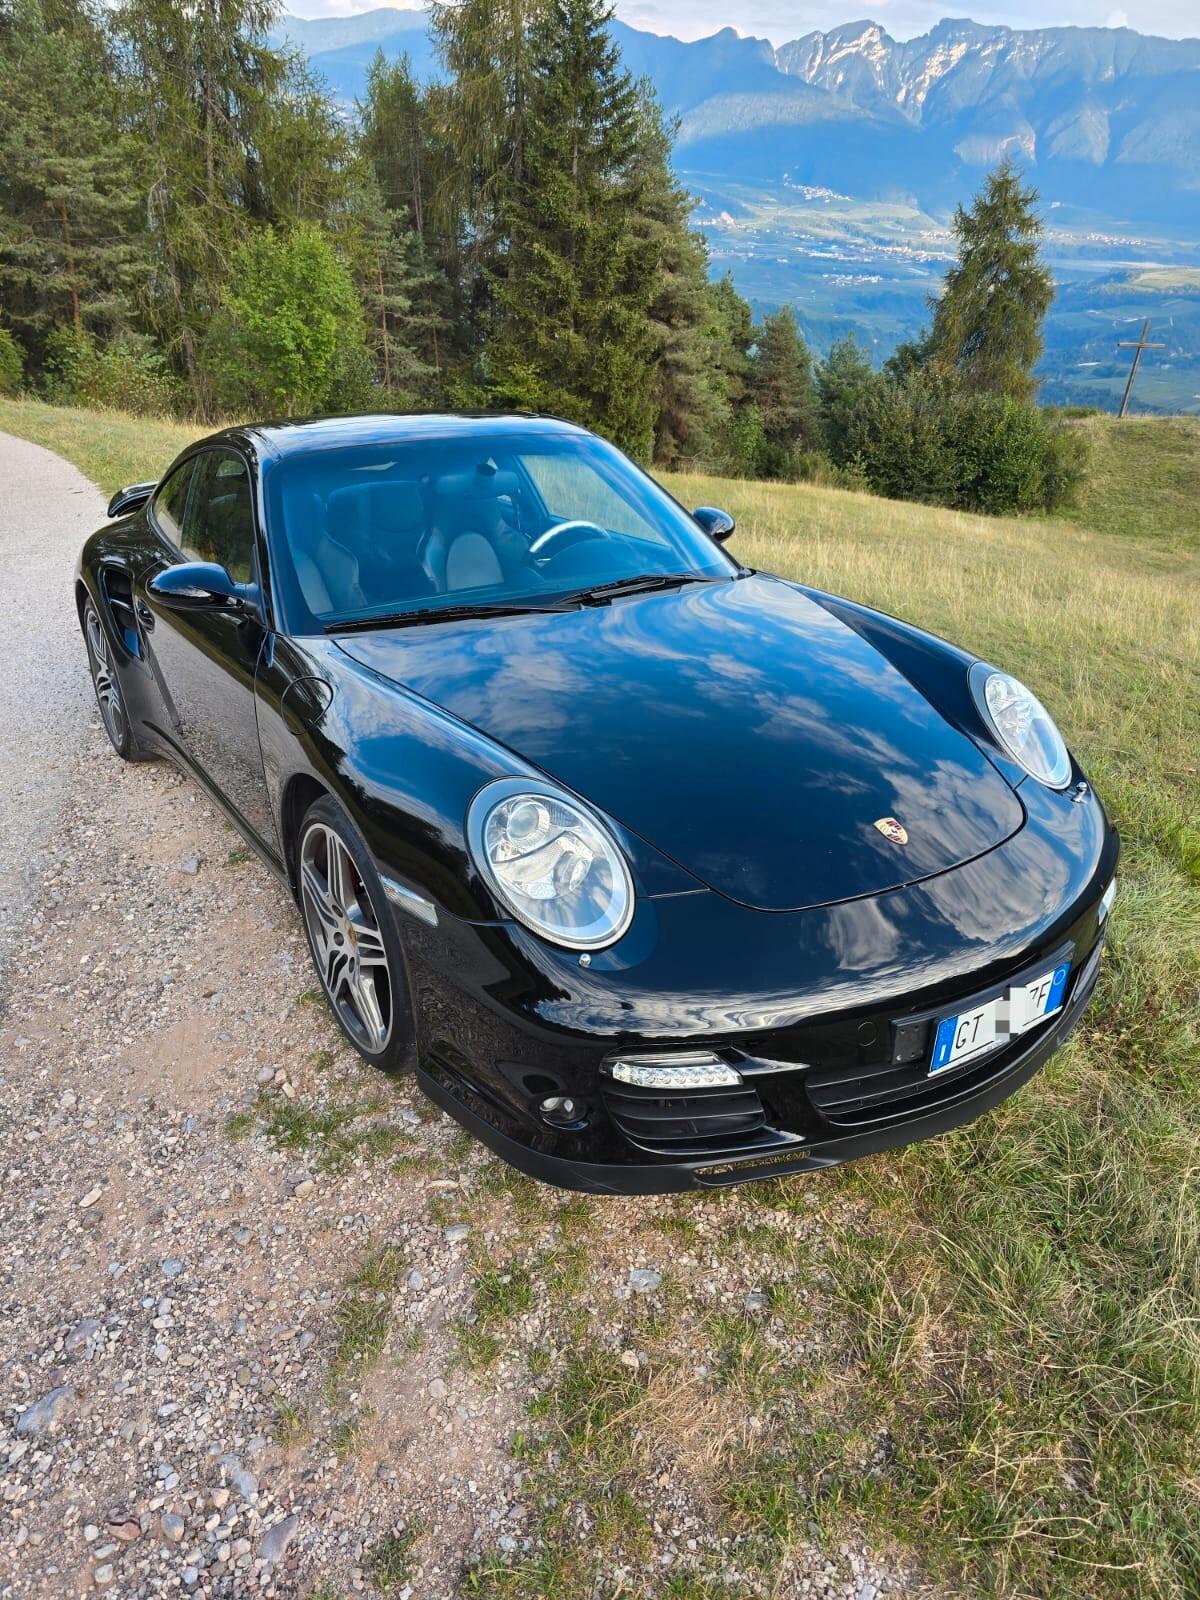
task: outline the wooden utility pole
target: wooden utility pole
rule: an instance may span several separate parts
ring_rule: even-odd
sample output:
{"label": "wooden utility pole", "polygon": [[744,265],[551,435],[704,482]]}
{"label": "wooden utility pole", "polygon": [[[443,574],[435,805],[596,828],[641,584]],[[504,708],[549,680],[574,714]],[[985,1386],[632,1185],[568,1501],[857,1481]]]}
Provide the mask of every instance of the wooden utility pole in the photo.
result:
{"label": "wooden utility pole", "polygon": [[1139,366],[1143,350],[1150,348],[1163,348],[1162,342],[1149,342],[1147,336],[1150,325],[1150,319],[1146,318],[1143,323],[1140,338],[1136,341],[1118,341],[1118,348],[1131,348],[1134,352],[1131,366],[1118,415],[1120,419],[1126,417],[1134,380]]}

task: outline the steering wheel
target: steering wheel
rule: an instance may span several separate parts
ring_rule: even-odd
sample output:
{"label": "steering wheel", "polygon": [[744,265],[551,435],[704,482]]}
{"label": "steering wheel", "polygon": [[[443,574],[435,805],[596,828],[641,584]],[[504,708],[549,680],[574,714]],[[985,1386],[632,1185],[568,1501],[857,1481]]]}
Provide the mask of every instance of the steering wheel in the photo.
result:
{"label": "steering wheel", "polygon": [[612,533],[592,521],[585,519],[566,519],[555,524],[538,535],[531,543],[525,557],[526,562],[544,561],[551,553],[556,554],[577,544],[599,538],[609,540],[613,538]]}

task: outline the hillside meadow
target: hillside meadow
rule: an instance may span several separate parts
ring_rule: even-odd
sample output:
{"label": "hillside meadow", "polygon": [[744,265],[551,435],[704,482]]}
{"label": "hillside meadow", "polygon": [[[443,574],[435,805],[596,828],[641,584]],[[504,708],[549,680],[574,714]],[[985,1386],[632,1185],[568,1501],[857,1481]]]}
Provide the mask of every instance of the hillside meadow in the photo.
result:
{"label": "hillside meadow", "polygon": [[[902,1548],[945,1594],[1186,1599],[1200,1588],[1200,887],[1200,422],[1088,420],[1094,471],[1078,508],[1064,520],[983,519],[827,489],[673,475],[667,484],[684,503],[725,505],[739,520],[732,547],[740,559],[897,613],[947,636],[1026,679],[1054,712],[1122,832],[1123,856],[1108,961],[1097,999],[1075,1039],[1034,1082],[988,1118],[940,1139],[803,1182],[763,1184],[723,1195],[717,1259],[761,1255],[768,1314],[701,1313],[681,1280],[640,1330],[645,1363],[632,1372],[601,1346],[586,1307],[588,1219],[609,1201],[571,1202],[578,1270],[530,1288],[563,1302],[561,1352],[541,1365],[528,1426],[516,1440],[543,1555],[488,1558],[464,1579],[467,1592],[492,1597],[664,1596],[692,1600],[769,1593],[790,1548],[815,1539],[829,1549],[854,1528],[884,1550]],[[58,450],[107,490],[158,473],[198,429],[3,400],[0,427]],[[727,1551],[721,1570],[624,1582],[613,1573],[652,1570],[656,1493],[664,1461],[694,1487]],[[663,1258],[686,1251],[696,1232],[690,1196],[662,1202]],[[804,1250],[772,1221],[799,1212],[825,1224],[823,1240]],[[548,1205],[546,1190],[501,1173],[498,1195],[514,1208]]]}

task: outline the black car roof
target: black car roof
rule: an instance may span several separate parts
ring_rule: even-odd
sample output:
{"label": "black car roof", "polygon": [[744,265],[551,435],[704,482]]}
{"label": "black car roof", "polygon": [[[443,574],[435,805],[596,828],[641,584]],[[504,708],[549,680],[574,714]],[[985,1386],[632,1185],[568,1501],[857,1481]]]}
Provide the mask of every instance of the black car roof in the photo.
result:
{"label": "black car roof", "polygon": [[223,430],[201,442],[207,446],[220,441],[250,445],[261,461],[309,451],[344,446],[383,444],[432,438],[540,434],[585,435],[587,430],[561,419],[524,413],[448,412],[403,414],[386,413],[272,421],[244,424]]}

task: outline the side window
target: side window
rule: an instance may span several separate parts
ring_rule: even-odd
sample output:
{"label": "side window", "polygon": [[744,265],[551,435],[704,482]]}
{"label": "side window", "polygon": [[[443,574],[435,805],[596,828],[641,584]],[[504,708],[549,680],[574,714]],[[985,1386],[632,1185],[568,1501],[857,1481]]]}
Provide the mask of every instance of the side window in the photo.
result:
{"label": "side window", "polygon": [[187,512],[179,547],[189,560],[217,562],[238,582],[248,583],[253,575],[254,529],[250,481],[247,466],[240,457],[228,451],[212,450],[199,457],[197,480]]}
{"label": "side window", "polygon": [[153,501],[154,517],[169,539],[179,547],[182,542],[182,531],[189,487],[191,483],[196,462],[194,458],[184,463],[167,478],[156,492]]}

